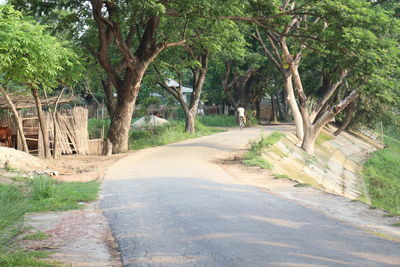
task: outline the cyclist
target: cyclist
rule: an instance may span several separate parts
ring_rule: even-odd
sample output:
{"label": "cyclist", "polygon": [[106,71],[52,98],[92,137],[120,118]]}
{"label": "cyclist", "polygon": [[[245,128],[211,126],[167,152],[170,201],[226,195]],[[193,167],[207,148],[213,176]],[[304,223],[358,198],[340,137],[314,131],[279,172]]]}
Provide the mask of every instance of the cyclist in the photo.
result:
{"label": "cyclist", "polygon": [[238,110],[237,108],[239,119],[239,124],[241,128],[244,127],[245,123],[246,123],[245,110],[242,106],[243,105],[239,105]]}

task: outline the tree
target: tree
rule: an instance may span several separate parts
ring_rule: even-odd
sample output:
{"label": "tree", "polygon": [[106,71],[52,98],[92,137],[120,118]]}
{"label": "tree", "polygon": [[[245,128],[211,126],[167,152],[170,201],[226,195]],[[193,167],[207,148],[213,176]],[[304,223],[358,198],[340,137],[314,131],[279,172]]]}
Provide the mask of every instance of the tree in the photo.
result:
{"label": "tree", "polygon": [[[44,150],[46,158],[50,156],[50,147],[46,137],[48,133],[46,127],[42,113],[41,102],[39,98],[39,91],[49,91],[58,86],[60,82],[68,83],[77,77],[72,70],[72,66],[76,67],[77,63],[77,57],[71,49],[67,48],[65,43],[59,41],[45,32],[45,27],[38,25],[32,21],[23,17],[21,13],[14,10],[10,5],[0,6],[0,73],[3,73],[1,82],[6,84],[10,82],[22,85],[31,91],[36,102],[41,131],[44,138]],[[22,123],[16,110],[12,104],[6,92],[0,84],[1,91],[12,109],[21,138],[24,150],[28,151],[22,128]]]}
{"label": "tree", "polygon": [[[309,153],[313,153],[315,140],[322,128],[326,124],[357,98],[359,92],[377,70],[384,64],[391,65],[396,58],[398,47],[392,37],[394,32],[391,27],[398,29],[398,23],[385,12],[371,7],[370,3],[363,1],[343,1],[339,0],[325,1],[296,1],[289,0],[281,2],[283,6],[274,8],[260,1],[253,1],[256,10],[266,10],[275,14],[249,17],[234,17],[230,19],[250,21],[263,29],[273,50],[271,52],[262,41],[260,33],[255,36],[263,46],[266,53],[276,66],[281,66],[283,71],[293,77],[288,82],[293,81],[298,97],[301,119],[304,129],[304,137],[302,141],[302,148]],[[326,62],[323,66],[330,75],[329,82],[325,84],[322,96],[318,98],[316,104],[312,106],[305,92],[300,72],[301,64],[306,57],[312,57],[317,54]],[[349,92],[338,102],[328,101],[340,89]],[[350,82],[354,87],[345,86],[345,80]],[[293,100],[293,106],[297,105]]]}
{"label": "tree", "polygon": [[[318,15],[311,20],[306,16],[293,16],[291,34],[298,35],[308,31],[308,41],[301,40],[299,46],[306,54],[308,49],[319,52],[322,56],[324,67],[331,74],[329,78],[322,96],[317,101],[315,105],[310,107],[309,98],[306,96],[299,70],[299,63],[286,45],[283,50],[294,78],[295,86],[299,97],[300,109],[304,125],[305,135],[301,147],[308,153],[313,153],[315,140],[323,127],[357,98],[371,79],[374,74],[382,73],[382,69],[386,69],[386,75],[396,59],[392,55],[398,55],[398,47],[390,35],[381,33],[383,29],[387,34],[393,26],[392,21],[397,29],[399,24],[389,17],[387,13],[372,9],[370,5],[363,1],[343,2],[342,0],[322,3],[313,9]],[[338,102],[325,106],[339,89],[345,92]]]}

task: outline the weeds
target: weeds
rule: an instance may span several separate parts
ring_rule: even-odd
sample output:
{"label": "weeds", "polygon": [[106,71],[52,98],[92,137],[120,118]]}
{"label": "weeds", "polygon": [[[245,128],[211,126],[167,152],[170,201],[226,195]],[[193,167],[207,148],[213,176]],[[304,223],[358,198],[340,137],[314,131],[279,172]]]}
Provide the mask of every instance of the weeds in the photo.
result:
{"label": "weeds", "polygon": [[265,137],[261,137],[261,139],[253,141],[250,144],[250,150],[244,155],[244,159],[243,163],[248,166],[255,166],[259,167],[263,169],[271,169],[273,168],[272,164],[262,157],[262,152],[267,148],[273,145],[279,141],[284,135],[282,133],[278,132],[274,132],[269,136]]}
{"label": "weeds", "polygon": [[262,157],[263,156],[255,156],[249,159],[244,160],[243,163],[248,166],[256,166],[261,168],[262,169],[267,169],[269,170],[273,168],[273,165]]}
{"label": "weeds", "polygon": [[291,179],[288,175],[284,174],[275,174],[273,175],[275,179]]}

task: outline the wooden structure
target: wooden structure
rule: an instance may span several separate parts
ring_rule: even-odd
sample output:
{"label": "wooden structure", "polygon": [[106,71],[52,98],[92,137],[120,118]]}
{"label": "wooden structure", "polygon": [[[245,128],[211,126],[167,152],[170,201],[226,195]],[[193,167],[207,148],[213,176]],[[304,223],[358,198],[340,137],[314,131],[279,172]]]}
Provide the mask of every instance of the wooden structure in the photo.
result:
{"label": "wooden structure", "polygon": [[[44,138],[49,138],[50,151],[57,156],[64,154],[88,154],[91,152],[97,154],[101,154],[102,146],[102,140],[94,140],[89,143],[88,128],[88,109],[81,107],[75,107],[71,109],[63,109],[56,112],[57,113],[44,112],[45,121],[48,132],[47,136],[43,137],[40,126],[35,104],[32,97],[23,96],[11,96],[13,102],[18,112],[22,122],[23,132],[28,145],[29,152],[40,157],[44,157]],[[0,127],[6,127],[10,129],[12,138],[11,147],[22,150],[22,146],[18,131],[10,112],[8,112],[9,107],[5,101],[0,96]],[[55,97],[45,100],[40,100],[45,110],[50,106],[55,104],[57,99]],[[58,103],[62,103],[71,102],[71,98],[60,99]]]}

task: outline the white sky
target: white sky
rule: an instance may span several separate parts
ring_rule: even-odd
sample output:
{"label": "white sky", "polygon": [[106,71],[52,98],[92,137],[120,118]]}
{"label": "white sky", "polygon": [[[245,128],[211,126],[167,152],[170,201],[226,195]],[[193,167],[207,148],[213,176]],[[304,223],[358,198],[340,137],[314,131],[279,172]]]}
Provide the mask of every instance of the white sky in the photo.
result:
{"label": "white sky", "polygon": [[4,4],[6,1],[7,0],[0,0],[0,4]]}

